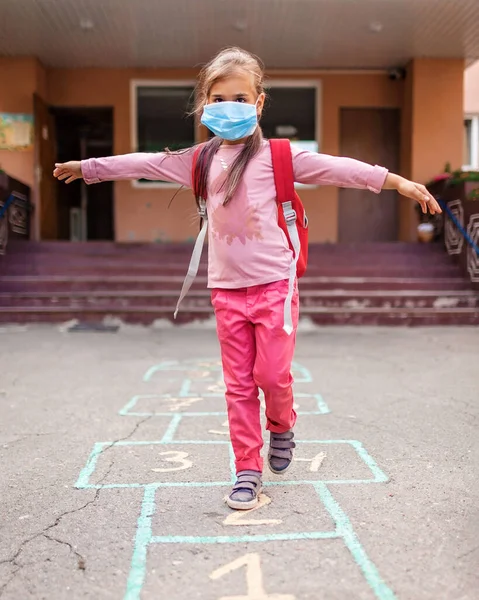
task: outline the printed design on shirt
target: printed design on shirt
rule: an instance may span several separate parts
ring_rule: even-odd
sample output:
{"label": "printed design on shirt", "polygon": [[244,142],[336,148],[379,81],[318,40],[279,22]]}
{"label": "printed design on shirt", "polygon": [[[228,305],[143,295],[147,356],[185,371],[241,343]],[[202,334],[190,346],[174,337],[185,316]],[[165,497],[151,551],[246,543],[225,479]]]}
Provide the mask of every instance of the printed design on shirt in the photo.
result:
{"label": "printed design on shirt", "polygon": [[[241,244],[245,245],[247,240],[263,240],[262,231],[258,208],[248,203],[247,187],[243,180],[239,185],[234,198],[225,206],[220,202],[210,215],[210,221],[212,233],[215,238],[224,241],[230,246],[237,239]],[[214,194],[218,194],[225,180],[226,173],[221,173],[213,182],[211,186],[211,190]]]}

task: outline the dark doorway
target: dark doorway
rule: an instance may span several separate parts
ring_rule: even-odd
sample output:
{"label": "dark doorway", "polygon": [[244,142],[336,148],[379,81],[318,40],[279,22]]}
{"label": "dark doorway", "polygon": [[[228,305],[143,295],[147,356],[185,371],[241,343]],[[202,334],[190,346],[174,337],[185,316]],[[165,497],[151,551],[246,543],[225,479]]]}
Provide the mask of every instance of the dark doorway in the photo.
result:
{"label": "dark doorway", "polygon": [[[113,207],[114,201],[113,182],[106,182],[88,186],[79,181],[69,185],[59,184],[57,196],[58,200],[58,238],[73,241],[96,240],[114,240],[114,220]],[[54,108],[53,113],[55,118],[57,139],[57,162],[107,156],[113,154],[113,108]]]}
{"label": "dark doorway", "polygon": [[35,94],[34,101],[35,145],[35,167],[38,199],[40,210],[38,214],[40,239],[45,240],[53,240],[58,238],[58,223],[59,217],[58,212],[57,183],[52,176],[53,165],[56,157],[56,142],[55,121],[50,108],[42,98]]}
{"label": "dark doorway", "polygon": [[[400,111],[396,109],[370,109],[342,108],[341,112],[340,125],[340,151],[341,155],[357,159],[368,163],[381,165],[393,172],[398,172],[400,152]],[[397,193],[391,190],[383,192],[379,195],[367,190],[341,189],[339,195],[339,226],[338,237],[340,242],[381,242],[396,241],[398,237],[398,204]]]}

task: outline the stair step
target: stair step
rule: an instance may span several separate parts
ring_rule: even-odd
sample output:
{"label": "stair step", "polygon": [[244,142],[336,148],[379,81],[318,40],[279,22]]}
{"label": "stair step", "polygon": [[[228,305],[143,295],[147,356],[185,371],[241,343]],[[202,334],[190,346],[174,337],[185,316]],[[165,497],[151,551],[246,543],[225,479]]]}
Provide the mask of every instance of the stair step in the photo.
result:
{"label": "stair step", "polygon": [[[55,241],[26,241],[12,240],[9,244],[9,253],[19,254],[23,253],[28,254],[68,253],[75,254],[95,254],[111,252],[116,255],[120,253],[131,254],[142,252],[148,254],[157,250],[177,253],[191,252],[195,242],[177,242],[165,243],[93,241],[85,242]],[[322,243],[310,244],[309,249],[310,254],[317,252],[325,253],[330,252],[336,254],[343,252],[371,253],[375,255],[386,252],[388,253],[407,252],[417,255],[419,253],[428,254],[436,252],[443,253],[443,247],[440,243],[424,244],[405,242],[367,242],[365,243]]]}
{"label": "stair step", "polygon": [[[160,289],[166,286],[181,286],[184,280],[184,275],[84,275],[74,276],[70,274],[50,275],[38,275],[32,274],[26,275],[13,274],[0,276],[0,290],[9,291],[19,287],[23,289],[34,289],[38,286],[42,290],[54,290],[58,285],[58,290],[72,286],[79,290],[112,289]],[[349,276],[305,276],[299,280],[299,289],[347,289],[351,286],[359,286],[363,289],[405,289],[428,289],[432,286],[439,289],[459,289],[470,290],[470,284],[462,277],[433,278],[425,277],[423,273],[420,277],[371,277]],[[207,279],[204,273],[197,276],[193,285],[203,289],[207,287]]]}
{"label": "stair step", "polygon": [[[38,323],[42,322],[59,323],[75,319],[87,322],[100,322],[107,316],[115,317],[126,323],[150,325],[156,320],[165,320],[180,324],[198,320],[210,319],[212,315],[211,308],[199,307],[180,312],[177,319],[173,321],[172,306],[169,310],[148,306],[130,308],[104,307],[100,310],[93,307],[74,310],[68,307],[59,308],[54,311],[49,308],[32,308],[0,307],[0,323]],[[439,309],[419,308],[407,310],[386,308],[382,309],[328,309],[317,307],[313,309],[303,309],[301,313],[302,317],[308,317],[315,323],[321,325],[406,325],[415,326],[456,325],[479,325],[479,312],[475,309]]]}
{"label": "stair step", "polygon": [[[135,265],[126,265],[118,261],[107,266],[101,264],[78,267],[71,265],[62,265],[56,266],[40,265],[12,266],[2,271],[2,276],[23,275],[33,275],[56,276],[68,274],[73,277],[96,276],[105,277],[109,275],[126,276],[159,276],[163,275],[185,277],[187,270],[187,265],[172,265],[159,263],[153,266],[140,263]],[[309,266],[307,272],[309,277],[389,277],[412,278],[417,277],[428,278],[457,276],[457,267],[453,265],[408,265],[390,265],[386,266],[376,265],[339,265],[329,264]],[[200,266],[199,275],[205,276],[207,272],[205,266]]]}
{"label": "stair step", "polygon": [[[8,255],[0,258],[0,322],[62,322],[76,318],[98,322],[110,314],[129,323],[150,324],[157,319],[171,320],[191,255],[193,244],[121,244],[109,242],[80,243],[60,242],[12,242]],[[401,243],[375,244],[333,244],[311,245],[308,275],[300,280],[301,315],[319,324],[381,324],[400,325],[479,324],[479,296],[461,274],[459,267],[448,257],[440,245],[425,245]],[[213,314],[207,282],[207,263],[205,254],[190,294],[184,301],[176,323],[213,318]]]}
{"label": "stair step", "polygon": [[[301,306],[305,309],[322,307],[331,309],[342,308],[348,309],[373,308],[400,308],[409,309],[429,307],[434,308],[479,308],[479,295],[471,291],[451,291],[441,292],[425,290],[380,291],[348,290],[308,290],[301,293]],[[0,307],[49,307],[53,309],[67,307],[74,309],[111,307],[132,309],[136,307],[147,306],[156,307],[157,310],[169,309],[175,306],[179,295],[179,290],[166,289],[161,291],[144,290],[140,291],[125,290],[121,292],[113,291],[38,292],[0,292]],[[206,290],[192,290],[183,303],[184,310],[193,310],[198,307],[210,307],[210,292]]]}

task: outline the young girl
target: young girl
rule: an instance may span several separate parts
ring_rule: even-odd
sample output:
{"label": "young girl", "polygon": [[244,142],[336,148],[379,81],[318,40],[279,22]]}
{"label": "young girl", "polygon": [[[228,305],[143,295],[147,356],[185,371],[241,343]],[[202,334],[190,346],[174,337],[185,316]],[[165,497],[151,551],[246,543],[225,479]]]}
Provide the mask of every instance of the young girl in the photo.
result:
{"label": "young girl", "polygon": [[[270,147],[258,124],[265,102],[263,66],[258,58],[238,48],[229,48],[222,51],[202,69],[197,83],[195,111],[215,136],[204,145],[195,168],[199,189],[207,192],[197,196],[206,197],[209,228],[209,244],[208,287],[212,289],[212,302],[215,312],[223,365],[231,440],[236,458],[237,481],[227,499],[227,504],[234,509],[250,509],[257,504],[261,488],[263,461],[260,454],[263,444],[260,417],[259,387],[264,392],[270,443],[267,461],[270,469],[277,474],[284,474],[291,465],[295,445],[293,429],[296,419],[293,403],[291,367],[298,319],[298,293],[295,281],[291,302],[292,334],[284,329],[284,307],[289,288],[290,269],[293,258],[286,236],[278,224],[278,213]],[[423,212],[438,213],[442,210],[423,185],[413,183],[378,166],[372,166],[352,159],[329,156],[292,148],[294,177],[298,183],[368,189],[377,193],[384,189],[393,189],[419,203]],[[53,176],[68,183],[83,177],[87,184],[105,181],[142,178],[169,181],[191,187],[194,147],[181,152],[141,153],[57,164]]]}

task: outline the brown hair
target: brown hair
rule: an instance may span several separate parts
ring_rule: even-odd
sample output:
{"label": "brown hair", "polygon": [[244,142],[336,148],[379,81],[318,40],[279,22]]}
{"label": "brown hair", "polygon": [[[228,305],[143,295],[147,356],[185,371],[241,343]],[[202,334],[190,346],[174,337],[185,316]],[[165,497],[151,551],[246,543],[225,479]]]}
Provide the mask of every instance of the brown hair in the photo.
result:
{"label": "brown hair", "polygon": [[[228,47],[221,51],[208,63],[200,71],[195,91],[196,99],[193,113],[200,116],[208,99],[212,86],[217,82],[239,72],[249,72],[253,77],[255,89],[258,96],[264,92],[264,65],[258,57],[246,51],[236,47]],[[234,195],[249,162],[260,150],[263,138],[259,125],[253,134],[247,138],[244,147],[232,164],[228,172],[223,188],[225,192],[224,205],[228,204]],[[208,175],[213,159],[223,140],[215,136],[203,145],[198,157],[194,175],[196,201],[199,207],[200,199],[206,197]]]}

